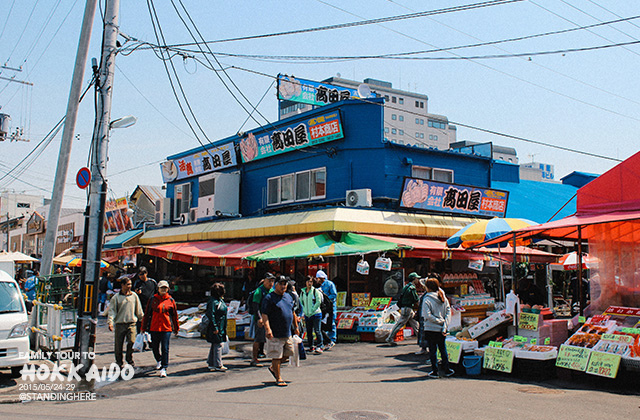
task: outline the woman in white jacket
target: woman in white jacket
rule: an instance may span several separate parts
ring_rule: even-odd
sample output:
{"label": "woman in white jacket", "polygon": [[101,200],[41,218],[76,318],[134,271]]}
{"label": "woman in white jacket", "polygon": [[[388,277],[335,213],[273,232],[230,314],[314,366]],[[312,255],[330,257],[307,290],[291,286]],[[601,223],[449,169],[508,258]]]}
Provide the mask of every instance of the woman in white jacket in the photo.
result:
{"label": "woman in white jacket", "polygon": [[431,378],[439,378],[438,370],[437,351],[438,349],[441,355],[442,361],[443,376],[452,376],[455,372],[449,368],[448,356],[445,344],[445,338],[448,333],[448,329],[451,317],[451,309],[448,301],[443,291],[440,287],[438,280],[434,278],[429,278],[426,282],[427,291],[424,300],[421,313],[423,318],[425,337],[428,343],[432,370],[428,375]]}

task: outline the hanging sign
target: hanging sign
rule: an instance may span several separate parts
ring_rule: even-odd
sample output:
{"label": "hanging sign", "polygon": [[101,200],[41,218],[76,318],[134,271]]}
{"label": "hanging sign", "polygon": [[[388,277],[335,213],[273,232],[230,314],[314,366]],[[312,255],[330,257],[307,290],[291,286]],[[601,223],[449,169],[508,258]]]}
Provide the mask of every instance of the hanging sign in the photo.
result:
{"label": "hanging sign", "polygon": [[514,352],[508,349],[492,347],[486,347],[483,359],[483,368],[508,373],[512,372],[514,356]]}
{"label": "hanging sign", "polygon": [[520,312],[519,317],[518,328],[525,330],[532,331],[537,331],[539,323],[539,314]]}
{"label": "hanging sign", "polygon": [[370,268],[368,262],[364,260],[362,260],[357,263],[356,271],[360,274],[364,275],[368,275],[369,274],[369,270]]}
{"label": "hanging sign", "polygon": [[592,351],[586,371],[586,373],[611,378],[615,378],[617,374],[622,356],[613,354],[595,351]]}
{"label": "hanging sign", "polygon": [[441,212],[505,217],[509,192],[505,191],[485,189],[471,186],[458,185],[405,177],[401,197],[400,207],[436,211]]}
{"label": "hanging sign", "polygon": [[484,261],[482,260],[470,260],[468,266],[471,269],[478,271],[482,271],[484,266]]}
{"label": "hanging sign", "polygon": [[344,292],[338,292],[337,295],[337,299],[336,304],[337,302],[337,307],[346,307],[346,300],[347,292],[342,291]]}
{"label": "hanging sign", "polygon": [[560,347],[556,361],[556,366],[579,371],[585,371],[588,363],[591,352],[591,349],[580,347],[570,346],[562,344]]}
{"label": "hanging sign", "polygon": [[336,140],[344,137],[339,114],[336,110],[335,112],[318,116],[289,125],[283,126],[271,131],[258,131],[247,134],[239,143],[243,163],[274,156],[283,153]]}

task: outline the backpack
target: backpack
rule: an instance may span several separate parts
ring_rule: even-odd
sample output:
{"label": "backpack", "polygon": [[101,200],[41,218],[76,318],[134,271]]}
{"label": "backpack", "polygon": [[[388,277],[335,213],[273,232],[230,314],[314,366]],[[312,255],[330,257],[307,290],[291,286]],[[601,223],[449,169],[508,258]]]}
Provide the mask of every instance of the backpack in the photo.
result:
{"label": "backpack", "polygon": [[[259,303],[255,303],[254,301],[254,297],[256,293],[262,293],[262,292],[259,287],[249,294],[249,298],[247,304],[248,308],[248,313],[252,315],[257,315],[259,311],[258,312]],[[262,299],[259,300],[262,301]]]}
{"label": "backpack", "polygon": [[329,314],[333,315],[333,303],[326,293],[325,293],[320,289],[318,289],[322,295],[321,309],[322,313],[323,314]]}

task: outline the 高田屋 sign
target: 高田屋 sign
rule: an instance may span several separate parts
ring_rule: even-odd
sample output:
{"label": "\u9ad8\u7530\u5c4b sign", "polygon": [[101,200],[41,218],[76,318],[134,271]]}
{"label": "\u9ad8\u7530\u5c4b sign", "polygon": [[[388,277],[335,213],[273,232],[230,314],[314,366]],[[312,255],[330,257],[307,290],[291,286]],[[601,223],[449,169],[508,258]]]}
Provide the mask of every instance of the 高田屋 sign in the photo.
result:
{"label": "\u9ad8\u7530\u5c4b sign", "polygon": [[205,150],[199,151],[190,155],[166,161],[161,163],[162,178],[165,183],[190,177],[197,176],[235,166],[237,164],[233,141],[229,143]]}
{"label": "\u9ad8\u7530\u5c4b sign", "polygon": [[288,101],[309,104],[316,106],[322,106],[344,100],[362,98],[358,92],[358,90],[329,84],[325,83],[295,78],[292,76],[282,75],[278,75],[278,99]]}

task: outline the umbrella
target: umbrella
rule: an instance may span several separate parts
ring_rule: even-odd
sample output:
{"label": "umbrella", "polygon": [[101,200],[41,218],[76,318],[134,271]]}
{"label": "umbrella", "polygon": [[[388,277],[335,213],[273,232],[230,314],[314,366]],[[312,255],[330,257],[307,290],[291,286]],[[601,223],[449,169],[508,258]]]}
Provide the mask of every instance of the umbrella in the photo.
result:
{"label": "umbrella", "polygon": [[[447,240],[447,246],[454,248],[461,245],[465,248],[470,248],[485,241],[515,230],[538,224],[527,219],[511,218],[496,218],[488,220],[484,220],[470,224],[460,230]],[[522,245],[525,243],[518,243],[515,245]]]}
{"label": "umbrella", "polygon": [[352,233],[336,233],[337,239],[332,238],[332,235],[326,233],[319,235],[286,245],[246,257],[249,260],[260,261],[290,259],[323,256],[358,255],[374,252],[382,252],[401,249],[410,247],[400,245],[390,242]]}
{"label": "umbrella", "polygon": [[16,263],[21,263],[36,262],[40,260],[29,256],[23,253],[19,252],[0,252],[0,261],[12,261]]}
{"label": "umbrella", "polygon": [[[78,257],[76,257],[68,261],[66,265],[69,267],[78,267],[82,266],[82,258]],[[100,263],[100,267],[103,268],[108,268],[109,264],[103,260],[101,260]]]}
{"label": "umbrella", "polygon": [[[563,266],[563,269],[567,271],[572,270],[577,270],[578,267],[577,254],[575,251],[564,255],[559,259],[558,264]],[[586,269],[597,268],[599,260],[586,253],[582,253],[582,268]]]}

